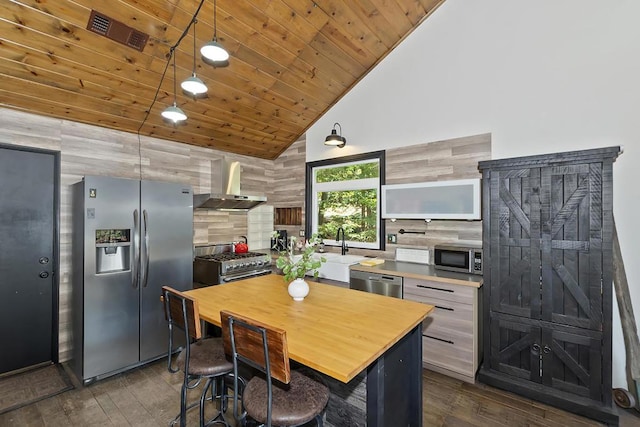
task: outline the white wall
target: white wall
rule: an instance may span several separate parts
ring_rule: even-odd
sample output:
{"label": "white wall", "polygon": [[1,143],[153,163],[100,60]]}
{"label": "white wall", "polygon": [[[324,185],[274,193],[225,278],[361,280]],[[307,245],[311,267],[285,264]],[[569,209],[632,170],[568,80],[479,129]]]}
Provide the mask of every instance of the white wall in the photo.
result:
{"label": "white wall", "polygon": [[[640,251],[640,227],[636,221],[640,206],[640,27],[636,22],[640,12],[639,0],[482,0],[448,0],[307,132],[307,161],[489,132],[492,136],[492,157],[500,158],[619,145],[624,145],[624,152],[614,165],[614,210],[637,323],[640,330],[640,264],[634,258]],[[624,343],[616,305],[614,312],[613,387],[626,387]],[[348,145],[342,149],[325,147],[322,143],[335,121],[340,123]]]}

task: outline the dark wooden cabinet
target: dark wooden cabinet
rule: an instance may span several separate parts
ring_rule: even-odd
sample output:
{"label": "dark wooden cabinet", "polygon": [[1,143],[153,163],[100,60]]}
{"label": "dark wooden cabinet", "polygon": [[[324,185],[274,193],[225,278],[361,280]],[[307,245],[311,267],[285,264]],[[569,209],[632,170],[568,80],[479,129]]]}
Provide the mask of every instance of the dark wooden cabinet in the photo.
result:
{"label": "dark wooden cabinet", "polygon": [[292,207],[290,208],[275,208],[275,212],[274,225],[302,225],[302,207]]}
{"label": "dark wooden cabinet", "polygon": [[538,400],[612,424],[617,424],[617,416],[612,409],[611,369],[612,253],[613,218],[612,209],[612,164],[620,152],[619,146],[599,149],[479,162],[483,177],[483,241],[484,257],[483,276],[484,360],[479,373],[479,380]]}

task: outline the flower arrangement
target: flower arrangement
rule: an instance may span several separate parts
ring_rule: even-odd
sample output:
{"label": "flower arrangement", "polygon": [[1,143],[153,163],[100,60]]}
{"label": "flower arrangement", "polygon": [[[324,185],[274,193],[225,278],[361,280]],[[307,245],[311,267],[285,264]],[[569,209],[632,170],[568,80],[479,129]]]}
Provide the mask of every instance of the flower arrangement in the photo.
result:
{"label": "flower arrangement", "polygon": [[303,279],[308,271],[312,271],[314,278],[318,277],[318,270],[321,266],[323,262],[326,262],[326,258],[322,257],[318,258],[312,257],[322,240],[317,234],[313,234],[306,244],[301,254],[294,254],[294,250],[296,238],[292,236],[289,240],[287,250],[280,252],[280,255],[276,262],[277,268],[281,269],[286,281],[291,281],[298,278]]}

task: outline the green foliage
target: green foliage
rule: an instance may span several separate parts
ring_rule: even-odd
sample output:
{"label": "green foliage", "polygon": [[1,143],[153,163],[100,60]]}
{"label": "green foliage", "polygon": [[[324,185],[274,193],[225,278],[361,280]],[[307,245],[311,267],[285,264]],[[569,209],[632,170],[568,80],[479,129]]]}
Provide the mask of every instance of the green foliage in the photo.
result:
{"label": "green foliage", "polygon": [[350,164],[317,169],[315,173],[315,183],[344,182],[344,190],[322,191],[317,193],[318,215],[318,233],[321,238],[329,240],[335,238],[339,226],[344,229],[347,240],[356,242],[373,243],[377,241],[377,216],[378,192],[377,188],[359,189],[349,189],[355,186],[349,182],[365,179],[378,178],[380,174],[379,162],[375,160],[362,163]]}
{"label": "green foliage", "polygon": [[340,181],[361,179],[376,178],[379,176],[379,164],[376,160],[375,162],[365,163],[327,168],[317,170],[316,175],[316,182],[319,183]]}
{"label": "green foliage", "polygon": [[335,239],[336,233],[339,226],[344,229],[348,240],[369,243],[376,241],[377,225],[377,191],[373,189],[366,190],[355,190],[324,192],[318,194],[318,234],[325,239]]}
{"label": "green foliage", "polygon": [[322,241],[317,234],[313,234],[309,240],[302,254],[296,255],[293,254],[294,239],[290,240],[288,251],[282,251],[276,262],[276,266],[283,271],[285,281],[289,282],[297,278],[304,278],[308,271],[313,271],[314,278],[318,277],[318,270],[321,266],[323,262],[326,262],[326,258],[322,257],[318,258],[313,257],[318,244]]}

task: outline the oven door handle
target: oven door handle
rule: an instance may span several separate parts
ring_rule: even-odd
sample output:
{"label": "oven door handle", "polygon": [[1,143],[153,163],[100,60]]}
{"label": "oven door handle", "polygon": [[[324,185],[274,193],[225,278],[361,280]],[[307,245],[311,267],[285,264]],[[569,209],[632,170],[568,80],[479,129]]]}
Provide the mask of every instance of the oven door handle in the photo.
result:
{"label": "oven door handle", "polygon": [[225,277],[222,278],[222,282],[230,282],[235,280],[262,275],[268,274],[272,273],[270,269],[266,270],[264,270],[248,272],[248,273],[231,276]]}

